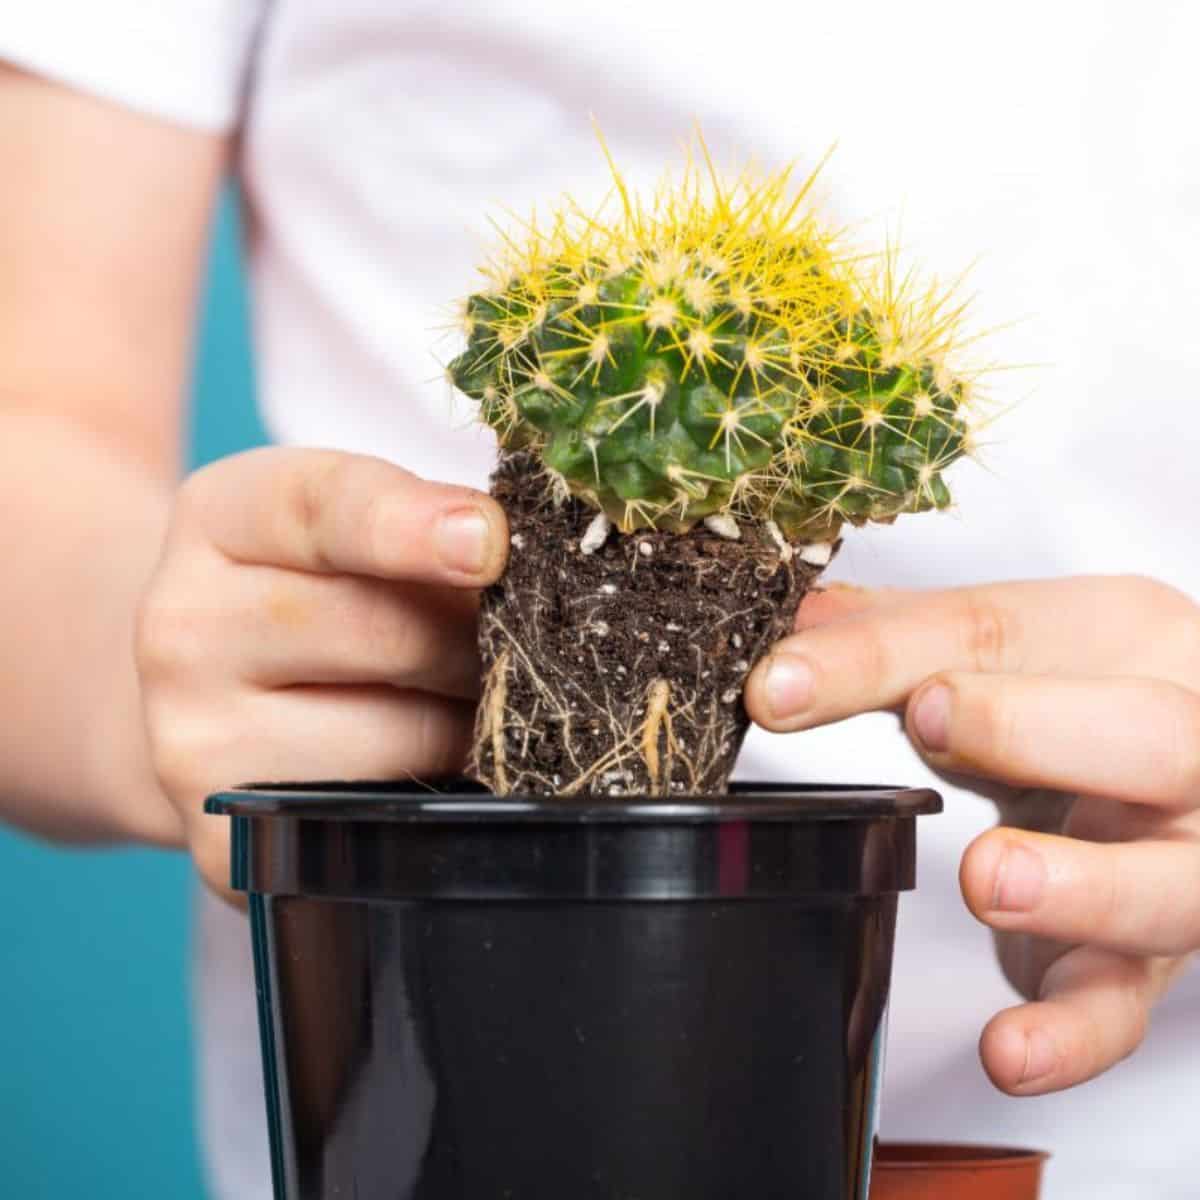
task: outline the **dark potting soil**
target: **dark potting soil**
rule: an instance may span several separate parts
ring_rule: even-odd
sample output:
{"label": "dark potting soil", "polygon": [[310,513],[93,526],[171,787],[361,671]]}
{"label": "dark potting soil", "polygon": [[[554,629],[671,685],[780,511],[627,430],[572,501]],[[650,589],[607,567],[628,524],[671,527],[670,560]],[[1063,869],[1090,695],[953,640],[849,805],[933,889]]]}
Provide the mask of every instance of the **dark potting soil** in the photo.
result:
{"label": "dark potting soil", "polygon": [[550,478],[529,454],[504,455],[492,481],[492,492],[508,513],[513,544],[506,574],[483,597],[479,637],[485,677],[470,767],[473,776],[499,794],[718,794],[724,791],[749,723],[742,699],[742,687],[751,668],[776,640],[790,632],[799,603],[822,569],[785,553],[760,525],[743,525],[740,541],[720,537],[701,525],[685,533],[649,530],[623,534],[613,531],[595,552],[584,555],[579,544],[596,511],[576,498],[557,494]]}

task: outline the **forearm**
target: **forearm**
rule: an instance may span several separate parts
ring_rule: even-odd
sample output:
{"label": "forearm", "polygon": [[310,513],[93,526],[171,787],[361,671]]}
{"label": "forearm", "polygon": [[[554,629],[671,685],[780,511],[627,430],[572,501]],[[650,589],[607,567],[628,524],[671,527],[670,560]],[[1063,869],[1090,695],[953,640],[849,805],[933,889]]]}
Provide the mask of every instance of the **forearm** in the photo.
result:
{"label": "forearm", "polygon": [[169,843],[179,840],[178,822],[155,783],[143,737],[131,634],[138,598],[158,556],[167,522],[171,488],[135,459],[69,420],[0,404],[0,561],[4,565],[0,597],[0,812],[0,818],[52,839],[87,841],[134,839]]}
{"label": "forearm", "polygon": [[184,393],[197,289],[212,202],[227,159],[227,138],[153,118],[0,64],[0,357],[0,819],[60,839],[179,841],[178,820],[155,786],[143,737],[131,641],[135,607],[162,543],[180,443],[180,396]]}

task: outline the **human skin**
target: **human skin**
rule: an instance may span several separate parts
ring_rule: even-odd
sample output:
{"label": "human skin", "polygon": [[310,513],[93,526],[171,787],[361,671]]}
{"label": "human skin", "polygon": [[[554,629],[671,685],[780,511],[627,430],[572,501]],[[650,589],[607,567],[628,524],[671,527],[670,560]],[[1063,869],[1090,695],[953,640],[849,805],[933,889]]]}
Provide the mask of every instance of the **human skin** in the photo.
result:
{"label": "human skin", "polygon": [[798,614],[796,633],[780,642],[752,674],[745,693],[750,714],[767,730],[806,730],[870,710],[903,712],[906,735],[934,770],[984,791],[996,802],[1001,823],[968,846],[959,869],[962,892],[971,913],[992,929],[1004,973],[1028,1002],[997,1014],[982,1032],[982,1064],[998,1088],[1021,1096],[1059,1090],[1095,1076],[1131,1053],[1142,1040],[1152,1007],[1200,947],[1200,606],[1187,596],[1155,580],[1136,577],[1085,577],[932,591],[829,589],[810,596]]}
{"label": "human skin", "polygon": [[[247,778],[428,775],[461,764],[475,691],[474,609],[477,591],[501,572],[508,544],[503,514],[484,494],[422,481],[388,462],[321,451],[266,449],[222,461],[179,483],[182,398],[209,214],[230,150],[223,139],[155,121],[0,66],[0,180],[0,263],[0,712],[0,816],[41,836],[70,841],[130,841],[188,848],[210,887],[227,890],[228,823],[201,814],[204,795]],[[926,750],[932,764],[1032,786],[1070,788],[1081,782],[1108,799],[1077,804],[1055,825],[1062,804],[1000,797],[1001,817],[1011,825],[971,846],[962,865],[966,902],[1001,933],[1000,956],[1015,983],[1045,1000],[998,1016],[983,1037],[984,1064],[1000,1086],[1027,1094],[1068,1085],[1108,1066],[1137,1043],[1150,1006],[1200,939],[1194,823],[1185,796],[1197,792],[1195,691],[1200,685],[1195,606],[1158,583],[1094,580],[1025,585],[1014,621],[1003,592],[912,595],[827,592],[803,606],[801,631],[775,655],[805,658],[818,670],[815,699],[803,715],[767,711],[760,669],[747,691],[752,712],[768,726],[800,728],[871,708],[908,706],[910,736],[918,737],[917,705],[935,675],[951,687],[944,751]],[[1043,855],[1048,885],[1032,913],[992,912],[998,858],[1013,839]],[[1045,779],[1039,743],[1022,759],[1012,749],[1041,722],[1060,723],[1079,763],[1106,762],[1103,780],[1073,774],[1070,761]],[[1052,1048],[1050,1074],[1017,1083],[1035,1048]],[[1171,778],[1149,794],[1157,761],[1147,748],[1162,747]],[[1099,884],[1111,900],[1095,921],[1088,896]],[[1065,593],[1087,619],[1070,630]],[[1065,955],[1042,939],[1085,940]],[[1039,676],[1062,673],[1051,699]],[[988,754],[999,728],[1010,740]],[[1062,658],[1069,634],[1079,655]]]}
{"label": "human skin", "polygon": [[4,564],[0,607],[0,816],[37,834],[70,841],[134,841],[188,848],[207,884],[228,894],[228,822],[202,813],[206,793],[252,777],[385,777],[443,773],[463,761],[478,678],[474,628],[477,591],[501,573],[508,548],[505,515],[485,494],[422,480],[382,460],[315,450],[269,449],[232,457],[178,481],[182,398],[208,219],[229,149],[221,139],[130,113],[11,69],[0,68],[0,178],[20,183],[0,189],[0,513],[0,559]]}

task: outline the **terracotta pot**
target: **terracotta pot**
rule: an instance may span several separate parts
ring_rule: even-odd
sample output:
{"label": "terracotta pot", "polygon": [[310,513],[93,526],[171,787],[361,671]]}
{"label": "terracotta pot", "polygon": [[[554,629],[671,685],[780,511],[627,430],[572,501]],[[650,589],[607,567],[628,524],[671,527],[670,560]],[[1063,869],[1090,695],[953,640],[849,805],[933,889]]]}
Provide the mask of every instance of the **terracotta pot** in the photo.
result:
{"label": "terracotta pot", "polygon": [[981,1145],[898,1143],[881,1143],[876,1146],[869,1200],[1037,1200],[1040,1193],[1042,1170],[1048,1155],[1040,1151]]}

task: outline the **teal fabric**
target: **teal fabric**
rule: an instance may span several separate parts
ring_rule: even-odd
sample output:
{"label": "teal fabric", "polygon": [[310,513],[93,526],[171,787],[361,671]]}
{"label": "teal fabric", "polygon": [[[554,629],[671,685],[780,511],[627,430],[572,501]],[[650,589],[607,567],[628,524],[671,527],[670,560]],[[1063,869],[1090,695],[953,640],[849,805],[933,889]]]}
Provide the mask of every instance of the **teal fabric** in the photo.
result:
{"label": "teal fabric", "polygon": [[[188,1000],[190,870],[183,856],[149,851],[64,851],[0,830],[0,1194],[24,1200],[123,1200],[138,1197],[202,1200],[204,1193],[195,1136]],[[265,440],[253,410],[253,384],[232,198],[227,196],[220,209],[197,357],[191,457],[196,464]]]}

